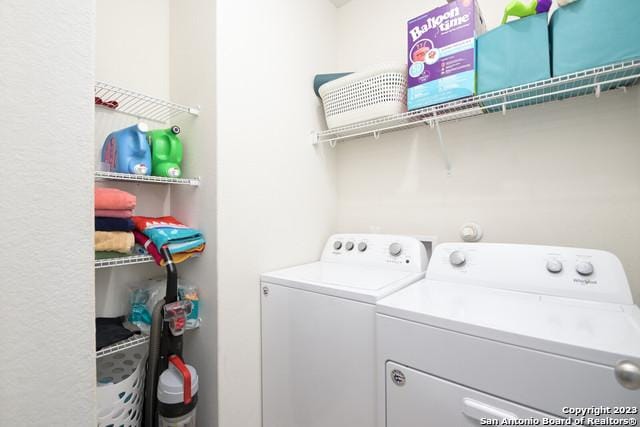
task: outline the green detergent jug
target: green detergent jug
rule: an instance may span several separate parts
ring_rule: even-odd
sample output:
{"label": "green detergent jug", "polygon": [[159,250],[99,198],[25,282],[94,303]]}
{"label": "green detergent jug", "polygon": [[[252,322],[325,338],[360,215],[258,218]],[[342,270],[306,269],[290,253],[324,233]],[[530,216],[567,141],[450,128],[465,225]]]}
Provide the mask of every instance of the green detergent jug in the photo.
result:
{"label": "green detergent jug", "polygon": [[183,149],[182,144],[177,135],[181,132],[179,126],[172,126],[171,128],[148,131],[148,140],[151,148],[152,168],[151,174],[155,176],[174,178],[179,178],[182,174],[181,164],[183,157]]}

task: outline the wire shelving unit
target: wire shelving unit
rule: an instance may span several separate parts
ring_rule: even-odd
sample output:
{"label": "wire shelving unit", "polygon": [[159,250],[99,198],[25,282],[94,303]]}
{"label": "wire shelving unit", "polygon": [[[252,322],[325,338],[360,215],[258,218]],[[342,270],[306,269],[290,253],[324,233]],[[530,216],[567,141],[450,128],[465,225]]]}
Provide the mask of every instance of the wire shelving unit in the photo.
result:
{"label": "wire shelving unit", "polygon": [[134,91],[122,88],[105,82],[97,81],[95,84],[94,95],[96,98],[96,106],[101,108],[126,114],[139,118],[164,123],[182,114],[189,114],[195,116],[199,115],[200,111],[198,107],[191,107],[179,104],[153,97]]}
{"label": "wire shelving unit", "polygon": [[96,352],[96,359],[134,347],[145,344],[149,342],[149,336],[140,334],[137,334],[127,339],[101,349]]}
{"label": "wire shelving unit", "polygon": [[104,259],[95,259],[95,269],[107,268],[139,264],[155,262],[154,261],[153,257],[149,255],[133,255],[129,256],[119,257],[114,258]]}
{"label": "wire shelving unit", "polygon": [[133,182],[163,184],[198,186],[200,185],[200,178],[173,178],[153,176],[129,174],[103,171],[95,171],[95,180],[109,180]]}
{"label": "wire shelving unit", "polygon": [[441,136],[438,124],[498,112],[505,114],[509,110],[593,94],[598,98],[602,92],[617,89],[624,89],[637,84],[640,79],[640,59],[600,67],[529,84],[467,98],[395,115],[316,132],[312,136],[312,144],[327,142],[332,146],[337,142],[373,135],[377,139],[381,134],[426,125],[437,128],[440,140]]}

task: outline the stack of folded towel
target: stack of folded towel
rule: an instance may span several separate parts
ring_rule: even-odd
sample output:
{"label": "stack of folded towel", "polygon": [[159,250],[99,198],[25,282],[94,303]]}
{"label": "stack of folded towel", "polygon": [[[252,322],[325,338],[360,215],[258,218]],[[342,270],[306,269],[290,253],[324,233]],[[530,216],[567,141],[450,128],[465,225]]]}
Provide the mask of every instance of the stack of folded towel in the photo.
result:
{"label": "stack of folded towel", "polygon": [[102,259],[128,255],[132,253],[135,242],[133,234],[134,226],[132,218],[136,203],[136,196],[121,190],[110,188],[95,188],[95,241],[96,259]]}
{"label": "stack of folded towel", "polygon": [[191,257],[196,254],[204,251],[205,247],[205,240],[201,233],[197,230],[188,227],[171,216],[158,217],[158,218],[138,216],[132,218],[135,225],[134,235],[136,243],[143,246],[146,250],[154,259],[158,265],[166,265],[158,249],[166,246],[171,254],[175,263],[179,263]]}

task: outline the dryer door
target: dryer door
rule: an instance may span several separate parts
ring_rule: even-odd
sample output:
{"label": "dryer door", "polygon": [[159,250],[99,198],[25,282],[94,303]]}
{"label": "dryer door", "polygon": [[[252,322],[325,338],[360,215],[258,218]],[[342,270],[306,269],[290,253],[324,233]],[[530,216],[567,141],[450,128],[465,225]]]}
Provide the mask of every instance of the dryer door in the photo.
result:
{"label": "dryer door", "polygon": [[418,426],[433,427],[447,426],[456,427],[487,425],[501,425],[502,420],[531,419],[540,419],[557,420],[557,423],[549,423],[545,425],[563,425],[562,420],[556,417],[476,391],[392,362],[386,362],[386,403],[387,427],[414,427]]}

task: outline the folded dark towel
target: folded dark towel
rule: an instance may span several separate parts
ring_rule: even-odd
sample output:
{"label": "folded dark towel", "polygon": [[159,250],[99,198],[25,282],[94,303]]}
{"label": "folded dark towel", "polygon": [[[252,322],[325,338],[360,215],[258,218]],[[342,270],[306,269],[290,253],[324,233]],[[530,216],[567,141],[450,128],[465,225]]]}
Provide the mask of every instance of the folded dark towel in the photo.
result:
{"label": "folded dark towel", "polygon": [[95,217],[95,231],[130,231],[134,230],[135,226],[133,222],[130,218],[123,218],[101,217]]}
{"label": "folded dark towel", "polygon": [[124,317],[118,317],[116,318],[96,318],[96,350],[98,350],[126,339],[137,333],[128,329],[123,326]]}

